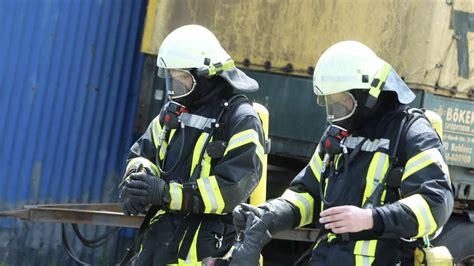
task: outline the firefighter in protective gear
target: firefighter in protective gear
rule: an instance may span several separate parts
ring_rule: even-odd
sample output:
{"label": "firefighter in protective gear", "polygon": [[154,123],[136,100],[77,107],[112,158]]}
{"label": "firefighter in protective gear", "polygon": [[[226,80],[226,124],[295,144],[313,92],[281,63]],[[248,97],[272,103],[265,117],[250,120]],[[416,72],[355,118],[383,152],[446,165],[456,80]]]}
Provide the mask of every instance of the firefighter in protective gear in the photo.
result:
{"label": "firefighter in protective gear", "polygon": [[163,40],[157,57],[158,75],[166,80],[166,89],[170,101],[163,108],[159,116],[152,121],[143,135],[131,148],[125,175],[120,189],[125,213],[134,215],[144,213],[148,223],[143,225],[137,239],[143,239],[137,249],[136,265],[197,265],[204,257],[220,257],[226,254],[233,243],[235,233],[231,213],[235,206],[246,201],[258,183],[262,173],[263,143],[264,139],[261,122],[256,112],[246,97],[234,93],[234,89],[240,91],[257,91],[258,83],[236,68],[231,58],[208,29],[197,25],[187,25],[174,30]]}
{"label": "firefighter in protective gear", "polygon": [[[271,200],[258,207],[242,204],[233,209],[234,223],[239,230],[244,230],[245,222],[249,214],[261,217],[268,212],[273,213],[273,220],[267,227],[270,234],[311,224],[323,229],[308,254],[306,264],[311,265],[393,265],[404,260],[399,249],[406,241],[434,235],[447,222],[453,207],[453,197],[446,164],[443,158],[444,151],[440,139],[428,121],[407,111],[406,105],[416,97],[391,66],[377,56],[366,45],[353,41],[345,41],[333,45],[323,53],[315,67],[313,83],[318,102],[326,107],[327,119],[330,124],[308,165],[294,178],[289,187],[279,198]],[[246,256],[240,256],[236,264],[256,265],[258,261],[245,261]],[[252,229],[245,229],[247,234]]]}

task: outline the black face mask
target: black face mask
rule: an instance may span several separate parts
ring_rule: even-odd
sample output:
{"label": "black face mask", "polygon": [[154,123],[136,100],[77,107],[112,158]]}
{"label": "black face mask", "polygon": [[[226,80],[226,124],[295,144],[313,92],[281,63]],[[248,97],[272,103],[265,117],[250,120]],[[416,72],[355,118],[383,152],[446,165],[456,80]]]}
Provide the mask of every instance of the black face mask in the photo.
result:
{"label": "black face mask", "polygon": [[232,93],[232,89],[225,85],[227,85],[225,80],[219,76],[215,76],[210,78],[204,77],[197,77],[195,69],[191,70],[191,72],[194,76],[196,81],[196,86],[192,92],[188,95],[184,97],[174,100],[177,102],[189,108],[197,107],[215,101],[215,100],[224,98],[227,94]]}
{"label": "black face mask", "polygon": [[365,102],[368,96],[368,90],[352,90],[348,92],[354,96],[354,97],[357,102],[357,106],[354,114],[346,119],[332,123],[343,128],[352,133],[362,127],[364,122],[373,117],[376,108],[370,109],[365,106]]}
{"label": "black face mask", "polygon": [[378,98],[377,102],[373,108],[369,108],[364,105],[368,97],[368,90],[355,89],[350,91],[356,100],[358,104],[354,113],[352,116],[342,121],[334,122],[334,124],[344,128],[350,132],[355,133],[359,131],[365,127],[372,124],[383,117],[387,113],[397,108],[400,104],[397,99],[396,93],[389,91],[382,91]]}

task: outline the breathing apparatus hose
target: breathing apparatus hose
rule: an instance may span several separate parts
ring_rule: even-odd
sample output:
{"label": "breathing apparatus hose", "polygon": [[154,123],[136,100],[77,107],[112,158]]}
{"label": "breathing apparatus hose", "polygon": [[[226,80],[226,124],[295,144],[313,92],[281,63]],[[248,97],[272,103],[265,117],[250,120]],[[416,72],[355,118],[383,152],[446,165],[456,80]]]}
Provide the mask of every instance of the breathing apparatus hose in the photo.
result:
{"label": "breathing apparatus hose", "polygon": [[[160,117],[160,122],[164,125],[158,138],[158,142],[156,154],[156,158],[159,158],[160,152],[164,141],[168,136],[170,130],[176,129],[181,126],[182,134],[182,141],[180,146],[178,155],[176,159],[170,169],[166,170],[164,169],[165,165],[166,157],[167,159],[166,153],[161,164],[158,159],[157,167],[162,175],[167,175],[176,169],[181,160],[183,153],[184,149],[185,131],[185,127],[184,122],[180,121],[179,116],[183,113],[187,112],[187,109],[182,105],[174,101],[170,101],[162,111],[161,110]],[[162,117],[164,121],[161,121]]]}

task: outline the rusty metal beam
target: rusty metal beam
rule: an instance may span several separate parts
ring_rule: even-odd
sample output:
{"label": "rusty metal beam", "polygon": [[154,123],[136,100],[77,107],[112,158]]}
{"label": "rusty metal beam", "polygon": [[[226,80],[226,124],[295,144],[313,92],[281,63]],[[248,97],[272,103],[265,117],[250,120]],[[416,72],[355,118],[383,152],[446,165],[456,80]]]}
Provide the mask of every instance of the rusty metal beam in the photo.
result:
{"label": "rusty metal beam", "polygon": [[41,222],[63,223],[86,224],[125,227],[138,228],[143,220],[144,216],[143,215],[135,216],[129,216],[125,215],[121,212],[121,208],[119,204],[50,204],[46,205],[26,205],[21,209],[9,211],[0,211],[0,217],[12,217],[30,221]]}
{"label": "rusty metal beam", "polygon": [[[96,204],[56,204],[34,205],[26,205],[20,209],[8,211],[0,211],[0,217],[11,217],[29,221],[38,222],[63,223],[84,224],[122,227],[139,228],[144,218],[144,215],[134,216],[127,216],[122,213],[120,204],[109,204],[100,203]],[[302,228],[303,229],[295,229],[279,233],[274,235],[273,239],[313,242],[317,237],[319,230]]]}

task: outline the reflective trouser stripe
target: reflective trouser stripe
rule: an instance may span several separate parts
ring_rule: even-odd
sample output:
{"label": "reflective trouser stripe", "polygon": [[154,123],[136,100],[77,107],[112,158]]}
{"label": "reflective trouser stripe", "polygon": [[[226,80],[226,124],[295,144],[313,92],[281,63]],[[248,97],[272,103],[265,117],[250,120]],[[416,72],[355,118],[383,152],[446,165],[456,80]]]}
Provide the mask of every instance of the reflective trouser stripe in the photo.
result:
{"label": "reflective trouser stripe", "polygon": [[182,184],[181,184],[174,182],[170,182],[169,185],[170,199],[170,203],[169,208],[172,210],[181,210],[183,197],[182,188]]}
{"label": "reflective trouser stripe", "polygon": [[355,265],[358,266],[370,266],[373,262],[375,258],[375,253],[377,244],[377,240],[359,240],[361,241],[357,241],[354,249],[355,261]]}
{"label": "reflective trouser stripe", "polygon": [[323,166],[322,160],[319,155],[318,153],[319,147],[318,147],[315,152],[311,159],[310,163],[310,167],[312,171],[318,182],[319,184],[320,180]]}
{"label": "reflective trouser stripe", "polygon": [[229,141],[228,145],[224,154],[225,155],[230,151],[234,149],[238,148],[244,145],[251,143],[255,144],[256,148],[255,152],[258,157],[263,164],[264,158],[264,149],[261,143],[260,142],[258,134],[254,129],[249,129],[238,133],[234,134]]}
{"label": "reflective trouser stripe", "polygon": [[368,171],[366,178],[366,183],[363,197],[362,202],[362,207],[365,202],[372,194],[380,182],[381,178],[384,176],[388,169],[389,161],[389,155],[381,152],[376,152],[372,158]]}
{"label": "reflective trouser stripe", "polygon": [[415,194],[408,197],[398,201],[405,205],[414,213],[416,218],[418,222],[418,234],[415,236],[416,238],[431,234],[436,231],[437,225],[430,208],[428,204],[424,198],[419,194]]}
{"label": "reflective trouser stripe", "polygon": [[144,168],[145,168],[150,171],[153,175],[159,176],[159,171],[156,165],[149,160],[143,157],[132,158],[127,164],[126,171],[127,174],[131,169],[136,168],[137,168],[139,164],[142,164]]}
{"label": "reflective trouser stripe", "polygon": [[197,180],[198,187],[202,197],[204,204],[205,208],[204,213],[222,214],[225,204],[216,179],[215,176],[209,176],[207,177],[202,177]]}
{"label": "reflective trouser stripe", "polygon": [[301,218],[298,226],[300,227],[308,224],[313,221],[314,204],[314,200],[309,193],[298,193],[291,190],[287,189],[281,197],[282,198],[290,202],[296,206],[299,210]]}
{"label": "reflective trouser stripe", "polygon": [[434,148],[427,150],[419,153],[408,160],[405,167],[404,173],[402,177],[402,181],[403,181],[415,172],[419,171],[424,168],[433,163],[437,163],[441,168],[444,173],[448,176],[449,175],[448,168],[441,154],[438,149]]}
{"label": "reflective trouser stripe", "polygon": [[[197,254],[197,247],[196,249],[197,240],[200,230],[201,223],[200,223],[193,238],[190,248],[187,255],[186,260],[178,259],[178,265],[201,265],[201,262],[198,261]],[[179,249],[180,248],[181,248],[182,241],[181,241]]]}

